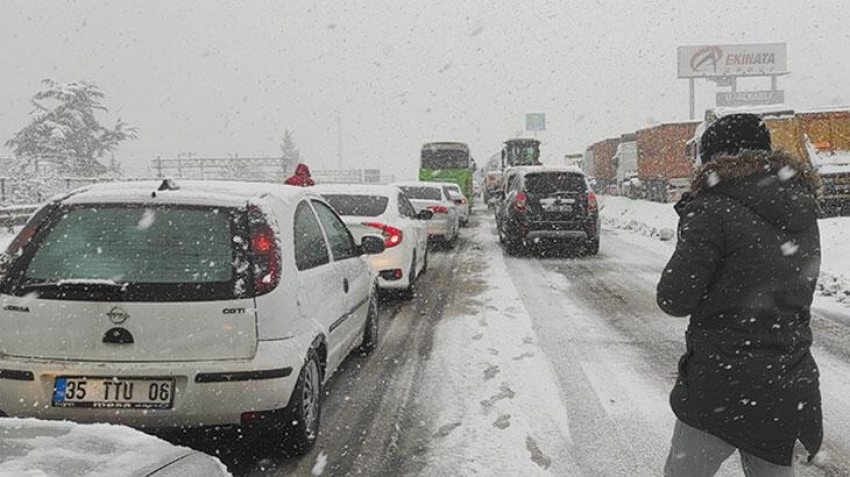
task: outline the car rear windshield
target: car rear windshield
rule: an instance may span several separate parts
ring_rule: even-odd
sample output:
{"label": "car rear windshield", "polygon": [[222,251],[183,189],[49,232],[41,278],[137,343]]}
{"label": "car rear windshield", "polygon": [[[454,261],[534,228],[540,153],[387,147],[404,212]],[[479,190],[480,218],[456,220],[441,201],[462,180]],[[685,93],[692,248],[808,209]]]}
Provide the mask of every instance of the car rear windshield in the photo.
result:
{"label": "car rear windshield", "polygon": [[586,187],[584,176],[573,173],[539,173],[535,174],[530,174],[525,177],[525,189],[529,192],[539,194],[550,194],[560,192],[584,192]]}
{"label": "car rear windshield", "polygon": [[452,200],[459,200],[465,197],[462,192],[457,186],[451,187],[453,186],[446,186],[444,190],[447,196]]}
{"label": "car rear windshield", "polygon": [[233,298],[243,293],[237,265],[244,252],[238,245],[244,241],[236,237],[240,215],[234,209],[190,206],[163,206],[111,205],[80,205],[64,208],[53,215],[36,235],[20,260],[19,287],[25,290],[30,287],[41,294],[70,299],[85,299],[79,292],[98,289],[103,292],[118,285],[121,291],[109,299],[189,300]]}
{"label": "car rear windshield", "polygon": [[387,197],[374,195],[356,195],[328,194],[323,196],[332,207],[336,210],[339,215],[346,216],[364,216],[373,217],[381,215],[386,211],[389,199]]}
{"label": "car rear windshield", "polygon": [[442,197],[440,189],[436,187],[408,186],[402,186],[401,188],[409,199],[418,200],[435,200],[437,201],[442,200]]}

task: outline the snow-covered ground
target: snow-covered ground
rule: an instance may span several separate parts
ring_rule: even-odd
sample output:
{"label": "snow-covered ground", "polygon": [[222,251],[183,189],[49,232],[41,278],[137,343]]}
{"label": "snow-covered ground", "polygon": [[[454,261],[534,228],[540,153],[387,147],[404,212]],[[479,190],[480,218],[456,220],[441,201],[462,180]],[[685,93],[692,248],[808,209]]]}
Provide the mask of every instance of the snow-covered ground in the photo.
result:
{"label": "snow-covered ground", "polygon": [[[836,302],[850,306],[850,217],[838,217],[819,220],[822,250],[821,276],[818,285],[818,295],[815,305],[828,307]],[[662,229],[675,230],[678,222],[678,217],[671,204],[664,204],[615,196],[601,196],[602,214],[605,227],[630,231],[660,239],[664,234]],[[675,240],[664,242],[672,249],[675,245]]]}

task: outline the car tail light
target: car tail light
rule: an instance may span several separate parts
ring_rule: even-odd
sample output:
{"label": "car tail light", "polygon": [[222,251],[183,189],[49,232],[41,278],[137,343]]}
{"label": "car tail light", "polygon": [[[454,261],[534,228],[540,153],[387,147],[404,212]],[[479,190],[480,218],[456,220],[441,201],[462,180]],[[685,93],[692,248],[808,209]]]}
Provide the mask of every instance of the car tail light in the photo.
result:
{"label": "car tail light", "polygon": [[385,240],[384,244],[386,248],[394,247],[402,243],[403,237],[403,232],[399,229],[385,224],[372,222],[374,223],[364,223],[365,226],[373,228],[380,229]]}
{"label": "car tail light", "polygon": [[449,212],[447,207],[443,206],[428,206],[430,207],[426,207],[433,212],[435,214],[448,214]]}
{"label": "car tail light", "polygon": [[527,208],[527,197],[524,192],[520,192],[516,195],[515,202],[515,206],[516,210],[521,211],[525,211]]}
{"label": "car tail light", "polygon": [[251,250],[254,282],[254,290],[257,295],[270,292],[279,284],[281,271],[280,256],[280,251],[276,236],[259,207],[255,206],[249,206],[249,225]]}
{"label": "car tail light", "polygon": [[591,191],[589,191],[587,196],[588,202],[588,212],[591,213],[596,213],[598,210],[598,205],[597,200],[595,194]]}

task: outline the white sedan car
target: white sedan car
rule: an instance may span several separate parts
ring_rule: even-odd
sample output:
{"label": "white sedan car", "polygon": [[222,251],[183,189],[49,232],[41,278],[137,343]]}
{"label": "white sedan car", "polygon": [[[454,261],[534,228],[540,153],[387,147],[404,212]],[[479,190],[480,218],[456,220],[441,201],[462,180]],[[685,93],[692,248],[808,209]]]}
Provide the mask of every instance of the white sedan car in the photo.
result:
{"label": "white sedan car", "polygon": [[429,228],[429,236],[441,240],[449,246],[454,246],[459,233],[460,221],[457,208],[443,186],[437,183],[420,181],[412,181],[410,182],[402,182],[394,184],[403,190],[405,194],[417,211],[428,210],[434,212]]}
{"label": "white sedan car", "polygon": [[462,191],[459,185],[452,183],[441,183],[444,187],[447,195],[452,201],[457,209],[460,223],[461,226],[466,227],[468,223],[470,212],[470,207],[467,198]]}
{"label": "white sedan car", "polygon": [[419,275],[427,269],[427,260],[428,226],[433,213],[428,210],[417,211],[399,187],[378,185],[337,185],[329,184],[316,186],[312,189],[321,195],[339,214],[357,240],[369,234],[379,234],[384,238],[385,248],[383,253],[369,256],[374,271],[378,274],[378,284],[381,289],[402,289],[411,297]]}

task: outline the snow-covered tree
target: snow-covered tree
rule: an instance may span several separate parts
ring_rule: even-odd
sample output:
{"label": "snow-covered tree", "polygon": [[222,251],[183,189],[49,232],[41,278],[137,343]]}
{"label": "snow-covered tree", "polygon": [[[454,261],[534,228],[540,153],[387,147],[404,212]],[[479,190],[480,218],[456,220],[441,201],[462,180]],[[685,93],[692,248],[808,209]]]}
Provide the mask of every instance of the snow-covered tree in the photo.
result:
{"label": "snow-covered tree", "polygon": [[32,121],[5,143],[19,159],[56,164],[60,174],[90,177],[103,174],[108,168],[98,161],[105,153],[113,151],[122,141],[136,137],[136,129],[129,126],[119,118],[112,129],[102,126],[95,113],[108,111],[101,101],[105,96],[94,83],[78,82],[63,84],[47,78],[43,82],[45,89],[35,94],[31,101],[35,109],[30,113]]}
{"label": "snow-covered tree", "polygon": [[300,160],[300,153],[294,140],[292,131],[286,129],[280,146],[281,152],[281,157],[284,175],[290,174],[294,171],[295,167]]}

